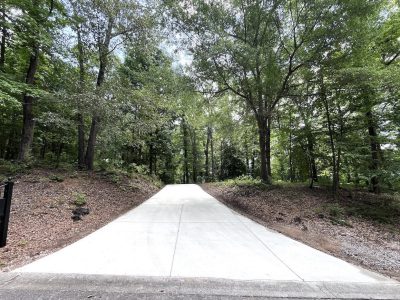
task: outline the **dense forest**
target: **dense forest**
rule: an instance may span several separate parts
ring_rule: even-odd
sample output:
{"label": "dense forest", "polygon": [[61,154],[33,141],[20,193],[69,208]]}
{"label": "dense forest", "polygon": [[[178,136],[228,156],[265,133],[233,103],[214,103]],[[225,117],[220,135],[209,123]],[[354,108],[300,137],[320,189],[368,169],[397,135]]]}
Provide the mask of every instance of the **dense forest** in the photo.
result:
{"label": "dense forest", "polygon": [[281,181],[331,184],[334,194],[342,186],[354,186],[376,192],[400,189],[400,2],[393,0],[183,0],[2,0],[0,6],[1,53],[0,60],[0,163],[27,166],[46,163],[55,167],[68,165],[80,170],[119,169],[157,176],[166,183],[193,183],[224,180],[241,176],[257,178],[268,184]]}

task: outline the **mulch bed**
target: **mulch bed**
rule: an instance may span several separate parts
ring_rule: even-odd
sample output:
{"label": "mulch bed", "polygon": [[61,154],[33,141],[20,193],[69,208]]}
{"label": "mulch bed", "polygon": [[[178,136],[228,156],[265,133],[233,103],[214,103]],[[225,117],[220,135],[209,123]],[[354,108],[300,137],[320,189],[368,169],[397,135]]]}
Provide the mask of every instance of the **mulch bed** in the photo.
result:
{"label": "mulch bed", "polygon": [[[2,271],[8,271],[37,259],[71,243],[89,234],[108,223],[120,215],[140,204],[160,189],[141,176],[130,178],[100,173],[77,172],[67,175],[63,172],[51,170],[34,170],[27,174],[23,175],[15,181],[10,219],[7,246],[0,250],[0,266]],[[74,221],[72,211],[77,208],[76,203],[77,199],[85,202],[82,207],[89,209],[89,215],[82,215],[81,220]]]}
{"label": "mulch bed", "polygon": [[[333,204],[333,200],[327,188],[315,188],[311,190],[307,187],[272,187],[265,190],[250,186],[230,186],[219,184],[206,184],[202,186],[206,191],[231,208],[266,226],[320,250],[345,260],[349,262],[380,273],[400,281],[400,219],[393,224],[386,224],[354,216],[346,216],[343,224],[335,223],[326,208]],[[345,194],[340,201],[347,201]]]}

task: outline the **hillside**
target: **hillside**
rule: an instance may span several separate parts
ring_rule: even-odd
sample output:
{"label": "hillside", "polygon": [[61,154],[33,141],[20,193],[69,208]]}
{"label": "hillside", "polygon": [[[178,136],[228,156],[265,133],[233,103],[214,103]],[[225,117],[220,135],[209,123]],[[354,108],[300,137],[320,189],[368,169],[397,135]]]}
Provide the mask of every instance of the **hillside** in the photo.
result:
{"label": "hillside", "polygon": [[[34,169],[25,174],[16,177],[12,202],[7,247],[0,249],[0,256],[1,270],[6,271],[12,269],[65,246],[98,229],[125,212],[137,206],[159,190],[160,185],[149,177],[138,175],[127,176],[115,173],[97,172],[71,172],[60,170]],[[73,220],[73,210],[80,207],[89,209],[89,214],[80,216],[81,220]]]}
{"label": "hillside", "polygon": [[247,185],[236,182],[224,183],[206,184],[202,187],[219,200],[239,212],[266,226],[320,250],[366,268],[400,280],[400,201],[396,197],[387,195],[377,195],[365,192],[341,190],[339,199],[336,203],[332,198],[330,190],[323,187],[311,189],[304,186],[288,185],[282,186]]}

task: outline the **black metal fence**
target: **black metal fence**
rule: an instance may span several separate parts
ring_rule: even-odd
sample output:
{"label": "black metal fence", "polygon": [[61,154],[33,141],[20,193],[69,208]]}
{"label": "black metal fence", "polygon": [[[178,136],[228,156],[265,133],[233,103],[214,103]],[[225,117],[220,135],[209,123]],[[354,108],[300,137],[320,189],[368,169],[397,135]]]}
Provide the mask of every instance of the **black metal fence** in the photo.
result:
{"label": "black metal fence", "polygon": [[0,188],[4,186],[4,194],[3,198],[0,198],[0,247],[2,247],[6,246],[7,237],[9,220],[10,213],[11,203],[13,188],[14,183],[10,181],[3,184],[5,185],[0,185]]}

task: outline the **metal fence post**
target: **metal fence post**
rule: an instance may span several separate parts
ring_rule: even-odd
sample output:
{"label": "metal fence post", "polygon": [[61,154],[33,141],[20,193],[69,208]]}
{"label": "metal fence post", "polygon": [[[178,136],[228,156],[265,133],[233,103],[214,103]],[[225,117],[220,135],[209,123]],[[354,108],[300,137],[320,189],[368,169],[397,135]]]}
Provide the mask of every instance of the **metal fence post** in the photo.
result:
{"label": "metal fence post", "polygon": [[6,183],[4,190],[4,198],[0,200],[0,209],[1,207],[0,214],[0,247],[2,247],[6,246],[7,237],[9,220],[11,204],[11,200],[12,196],[13,188],[14,183],[10,181]]}

